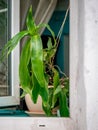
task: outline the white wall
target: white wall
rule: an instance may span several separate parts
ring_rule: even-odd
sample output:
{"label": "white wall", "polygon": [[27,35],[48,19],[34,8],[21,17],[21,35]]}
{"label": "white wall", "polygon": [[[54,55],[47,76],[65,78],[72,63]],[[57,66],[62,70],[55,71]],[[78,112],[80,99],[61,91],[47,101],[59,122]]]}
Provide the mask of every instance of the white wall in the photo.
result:
{"label": "white wall", "polygon": [[87,112],[87,126],[88,130],[98,130],[98,0],[85,0],[85,28],[84,32],[85,30],[84,49],[84,71],[85,85],[87,100],[86,108]]}
{"label": "white wall", "polygon": [[71,6],[70,13],[70,86],[71,84],[70,88],[71,100],[70,102],[71,106],[71,118],[72,116],[74,120],[77,128],[77,130],[87,130],[86,121],[86,92],[84,82],[84,29],[84,4],[83,0],[82,1],[76,0],[70,0],[70,8]]}
{"label": "white wall", "polygon": [[72,105],[71,109],[74,109],[71,114],[75,121],[77,125],[77,130],[98,130],[98,83],[98,54],[97,56],[98,48],[98,0],[71,0],[71,23],[70,50],[71,51],[70,58],[70,68],[71,74],[70,72],[71,84],[71,93],[73,93],[75,101],[76,102],[71,103]]}

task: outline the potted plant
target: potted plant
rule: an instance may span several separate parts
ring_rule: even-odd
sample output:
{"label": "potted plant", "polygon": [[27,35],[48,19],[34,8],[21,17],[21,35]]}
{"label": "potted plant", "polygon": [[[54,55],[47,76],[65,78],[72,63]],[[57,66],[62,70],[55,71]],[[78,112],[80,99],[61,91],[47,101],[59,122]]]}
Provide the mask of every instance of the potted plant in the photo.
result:
{"label": "potted plant", "polygon": [[[46,24],[36,25],[33,18],[32,17],[32,6],[31,6],[28,12],[27,18],[26,19],[26,23],[27,29],[22,31],[17,34],[11,39],[7,43],[2,51],[1,60],[6,56],[6,49],[7,51],[7,55],[9,55],[16,46],[21,39],[25,37],[27,37],[24,45],[21,52],[19,68],[19,74],[20,84],[23,90],[23,95],[28,94],[29,94],[33,102],[36,104],[39,96],[40,95],[42,102],[42,106],[43,110],[47,116],[51,116],[53,115],[52,113],[53,109],[57,106],[59,107],[60,114],[62,117],[66,117],[69,116],[68,100],[69,92],[69,80],[63,72],[62,73],[58,66],[54,65],[54,59],[56,52],[58,48],[58,43],[54,33],[49,26],[49,25]],[[50,37],[47,43],[47,48],[44,49],[43,46],[41,37],[39,31],[39,30],[44,27],[45,27],[49,30],[51,34],[53,39],[53,44],[51,39]],[[60,77],[60,73],[62,74]],[[48,87],[51,86],[53,87]]]}

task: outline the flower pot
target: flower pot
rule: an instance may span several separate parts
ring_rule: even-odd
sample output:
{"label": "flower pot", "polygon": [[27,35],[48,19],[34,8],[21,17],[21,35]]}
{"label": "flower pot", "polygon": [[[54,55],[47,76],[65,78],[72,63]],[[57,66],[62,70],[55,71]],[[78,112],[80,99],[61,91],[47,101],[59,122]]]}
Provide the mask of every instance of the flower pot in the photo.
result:
{"label": "flower pot", "polygon": [[[25,95],[25,100],[28,110],[29,111],[25,111],[31,116],[46,116],[42,108],[42,100],[40,96],[39,96],[36,104],[35,105],[31,99],[30,95],[28,94]],[[58,116],[58,111],[59,113],[58,108],[59,107],[55,107],[52,111],[52,112],[54,116]],[[50,87],[50,86],[49,85],[49,87]]]}
{"label": "flower pot", "polygon": [[[25,100],[27,107],[29,111],[29,112],[38,113],[44,113],[42,107],[42,100],[40,95],[39,94],[37,102],[38,103],[34,104],[29,94],[26,94],[25,96]],[[52,88],[54,86],[50,86],[49,84],[48,88]]]}
{"label": "flower pot", "polygon": [[40,96],[39,95],[38,100],[36,104],[35,105],[31,99],[30,95],[28,94],[25,95],[25,100],[27,107],[30,113],[31,112],[36,114],[37,113],[41,114],[44,113],[42,107],[42,101]]}

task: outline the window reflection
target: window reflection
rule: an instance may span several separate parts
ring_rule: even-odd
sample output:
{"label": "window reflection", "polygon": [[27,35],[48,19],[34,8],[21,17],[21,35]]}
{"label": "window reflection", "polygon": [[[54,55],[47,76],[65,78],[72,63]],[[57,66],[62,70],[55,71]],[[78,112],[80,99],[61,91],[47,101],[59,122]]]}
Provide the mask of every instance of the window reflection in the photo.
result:
{"label": "window reflection", "polygon": [[[2,49],[3,48],[5,43],[7,42],[8,36],[8,0],[0,0],[0,53]],[[0,65],[0,96],[8,96],[9,95],[8,82],[8,61],[6,58]]]}

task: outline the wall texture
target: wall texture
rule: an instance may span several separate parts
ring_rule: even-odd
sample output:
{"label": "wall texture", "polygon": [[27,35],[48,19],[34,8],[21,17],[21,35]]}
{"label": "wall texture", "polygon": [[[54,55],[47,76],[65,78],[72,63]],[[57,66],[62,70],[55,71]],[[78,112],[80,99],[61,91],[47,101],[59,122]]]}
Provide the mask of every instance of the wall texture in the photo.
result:
{"label": "wall texture", "polygon": [[78,130],[98,130],[98,58],[97,60],[98,54],[98,9],[97,4],[98,6],[98,1],[96,0],[71,0],[70,2],[71,6],[70,15],[70,61],[70,82],[71,86],[70,86],[72,100],[70,101],[71,103],[71,115],[76,123],[77,129]]}
{"label": "wall texture", "polygon": [[90,130],[98,130],[98,5],[98,0],[85,0],[85,13],[85,29],[84,46],[84,71],[85,85],[87,101],[86,107],[87,115],[87,129]]}

